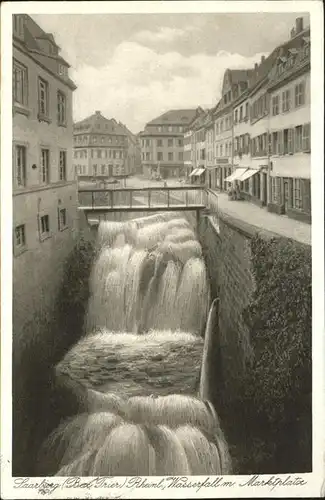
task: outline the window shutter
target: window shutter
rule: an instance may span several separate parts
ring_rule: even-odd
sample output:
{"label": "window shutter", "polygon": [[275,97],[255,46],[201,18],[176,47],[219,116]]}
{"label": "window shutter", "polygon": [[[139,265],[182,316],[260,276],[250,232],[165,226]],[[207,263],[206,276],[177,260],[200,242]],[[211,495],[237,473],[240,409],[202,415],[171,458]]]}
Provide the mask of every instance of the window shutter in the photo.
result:
{"label": "window shutter", "polygon": [[278,133],[278,154],[281,155],[283,154],[284,150],[284,131],[282,130],[281,129]]}
{"label": "window shutter", "polygon": [[288,153],[292,153],[294,152],[293,147],[293,129],[288,129]]}
{"label": "window shutter", "polygon": [[271,155],[272,155],[272,133],[269,133],[268,136],[268,154]]}
{"label": "window shutter", "polygon": [[310,181],[308,180],[303,180],[301,181],[302,199],[302,203],[303,211],[307,213],[311,213],[311,200]]}
{"label": "window shutter", "polygon": [[310,123],[303,125],[302,138],[302,150],[305,151],[310,151]]}

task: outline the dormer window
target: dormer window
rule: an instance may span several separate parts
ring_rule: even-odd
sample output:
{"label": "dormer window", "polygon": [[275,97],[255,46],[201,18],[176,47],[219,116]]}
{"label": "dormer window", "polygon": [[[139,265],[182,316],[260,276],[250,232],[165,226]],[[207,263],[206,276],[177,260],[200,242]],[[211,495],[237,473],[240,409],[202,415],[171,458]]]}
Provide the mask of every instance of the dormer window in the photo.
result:
{"label": "dormer window", "polygon": [[65,65],[59,64],[59,75],[63,77],[66,77],[67,75],[67,67]]}
{"label": "dormer window", "polygon": [[23,15],[13,15],[13,30],[15,35],[21,38],[24,38],[24,19]]}

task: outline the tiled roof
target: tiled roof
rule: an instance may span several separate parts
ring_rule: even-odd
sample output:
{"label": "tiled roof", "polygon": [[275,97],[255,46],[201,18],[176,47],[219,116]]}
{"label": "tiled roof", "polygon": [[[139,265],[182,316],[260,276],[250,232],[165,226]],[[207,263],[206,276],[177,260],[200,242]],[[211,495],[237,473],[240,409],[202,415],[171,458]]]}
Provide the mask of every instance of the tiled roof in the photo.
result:
{"label": "tiled roof", "polygon": [[172,110],[168,111],[162,115],[147,123],[147,125],[162,125],[167,124],[182,125],[187,126],[195,117],[198,109],[181,109],[179,110]]}
{"label": "tiled roof", "polygon": [[115,119],[108,119],[103,116],[100,112],[96,112],[88,117],[74,124],[74,134],[79,134],[97,133],[103,135],[121,135],[125,136],[128,135],[124,127],[117,123]]}

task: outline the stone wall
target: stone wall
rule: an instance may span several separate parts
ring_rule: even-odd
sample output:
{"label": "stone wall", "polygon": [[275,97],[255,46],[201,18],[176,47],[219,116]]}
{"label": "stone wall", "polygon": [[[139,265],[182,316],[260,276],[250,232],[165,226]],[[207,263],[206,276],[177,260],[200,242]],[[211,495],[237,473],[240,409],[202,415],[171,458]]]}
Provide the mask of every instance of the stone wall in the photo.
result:
{"label": "stone wall", "polygon": [[[213,350],[214,365],[210,370],[210,376],[213,381],[211,398],[224,426],[234,461],[235,473],[276,473],[294,471],[307,472],[311,468],[311,390],[309,386],[311,358],[311,351],[308,347],[311,336],[311,317],[309,313],[308,290],[311,285],[309,264],[310,248],[285,238],[274,238],[275,234],[259,229],[219,212],[218,217],[207,215],[202,218],[199,231],[210,280],[212,299],[219,296],[219,321],[214,333]],[[284,362],[277,348],[279,337],[285,345],[292,343]],[[284,385],[288,389],[273,394],[273,387],[277,387],[280,374]],[[297,377],[307,381],[301,390],[294,385]],[[256,256],[256,241],[262,242],[260,253]],[[300,359],[301,373],[295,366],[296,358]],[[265,274],[262,286],[260,275],[262,269]],[[281,314],[281,321],[275,326],[275,319]],[[305,428],[299,426],[298,422],[304,422]],[[302,344],[300,333],[306,340]],[[296,256],[302,260],[297,265]],[[298,332],[296,341],[293,332]]]}
{"label": "stone wall", "polygon": [[220,366],[216,370],[216,380],[220,381],[220,386],[215,388],[218,394],[222,386],[229,386],[229,391],[232,391],[232,382],[236,381],[244,368],[244,362],[251,354],[249,334],[241,316],[243,309],[249,304],[251,295],[254,289],[254,281],[251,268],[250,256],[250,241],[251,235],[246,228],[238,226],[221,218],[217,219],[211,216],[202,217],[199,234],[205,257],[210,281],[212,298],[219,297],[219,326],[218,339],[216,339],[216,350],[220,350],[218,357]]}

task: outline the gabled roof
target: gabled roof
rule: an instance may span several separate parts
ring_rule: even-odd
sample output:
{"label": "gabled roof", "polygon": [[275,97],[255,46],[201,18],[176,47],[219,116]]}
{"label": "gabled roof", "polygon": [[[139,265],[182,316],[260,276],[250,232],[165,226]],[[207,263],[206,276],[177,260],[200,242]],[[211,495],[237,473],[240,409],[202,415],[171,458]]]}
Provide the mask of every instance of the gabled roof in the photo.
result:
{"label": "gabled roof", "polygon": [[75,123],[74,126],[74,134],[79,134],[96,133],[102,135],[120,135],[127,136],[127,134],[124,127],[117,123],[115,119],[108,119],[102,115],[98,110],[95,113],[84,119]]}
{"label": "gabled roof", "polygon": [[162,115],[147,123],[147,125],[174,125],[187,126],[195,117],[198,109],[180,109],[178,110],[172,110],[168,111]]}

